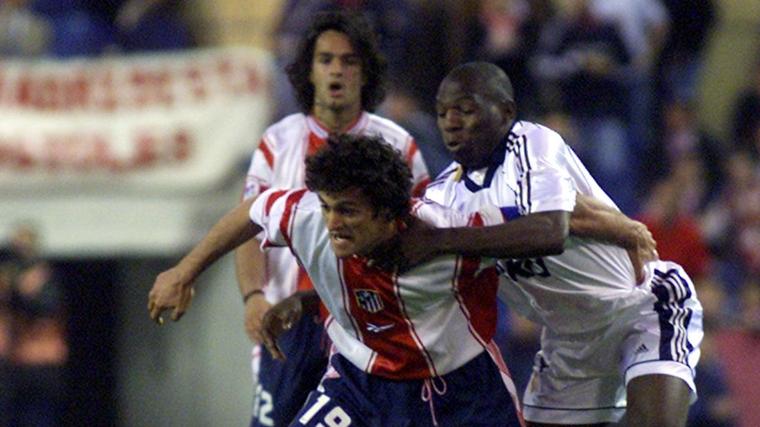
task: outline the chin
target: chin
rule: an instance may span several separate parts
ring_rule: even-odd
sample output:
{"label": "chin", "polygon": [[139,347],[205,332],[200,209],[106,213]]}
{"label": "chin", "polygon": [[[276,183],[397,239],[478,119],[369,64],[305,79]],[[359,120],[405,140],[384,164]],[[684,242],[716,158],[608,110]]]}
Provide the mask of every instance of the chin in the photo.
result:
{"label": "chin", "polygon": [[344,258],[352,256],[355,253],[351,250],[349,250],[337,248],[333,246],[332,249],[335,255],[339,258]]}

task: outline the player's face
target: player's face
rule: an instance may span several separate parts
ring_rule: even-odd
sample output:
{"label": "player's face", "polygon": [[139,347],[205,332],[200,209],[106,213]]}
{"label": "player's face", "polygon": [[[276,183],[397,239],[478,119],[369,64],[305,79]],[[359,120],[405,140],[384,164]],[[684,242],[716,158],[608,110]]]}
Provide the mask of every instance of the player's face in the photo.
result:
{"label": "player's face", "polygon": [[491,154],[503,137],[514,117],[497,103],[489,98],[484,92],[475,85],[456,78],[447,78],[442,83],[437,94],[436,103],[437,123],[446,147],[456,161],[469,168],[481,168],[488,164]]}
{"label": "player's face", "polygon": [[342,192],[319,192],[325,225],[329,233],[331,246],[337,257],[345,257],[353,255],[368,256],[380,244],[391,238],[395,233],[395,221],[387,219],[385,215],[377,214],[358,188],[353,188]]}
{"label": "player's face", "polygon": [[363,79],[361,59],[354,49],[349,39],[345,34],[333,30],[329,30],[322,33],[316,40],[310,78],[315,90],[314,108],[323,108],[335,110],[354,109],[359,109],[361,105],[361,91],[363,84]]}

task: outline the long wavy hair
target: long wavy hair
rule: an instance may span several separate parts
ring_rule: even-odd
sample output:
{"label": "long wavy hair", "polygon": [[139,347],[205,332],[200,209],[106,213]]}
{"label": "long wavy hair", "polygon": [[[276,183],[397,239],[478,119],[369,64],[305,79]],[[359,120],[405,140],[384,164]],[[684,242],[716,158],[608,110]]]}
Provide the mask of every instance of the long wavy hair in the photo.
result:
{"label": "long wavy hair", "polygon": [[361,60],[362,71],[365,82],[361,92],[361,100],[362,108],[367,111],[373,111],[383,100],[385,96],[385,74],[388,66],[385,59],[379,50],[376,36],[367,20],[360,15],[355,13],[341,10],[324,12],[317,14],[299,48],[294,62],[286,66],[286,72],[291,83],[302,111],[307,114],[313,109],[315,90],[310,78],[316,41],[321,34],[331,29],[346,35]]}

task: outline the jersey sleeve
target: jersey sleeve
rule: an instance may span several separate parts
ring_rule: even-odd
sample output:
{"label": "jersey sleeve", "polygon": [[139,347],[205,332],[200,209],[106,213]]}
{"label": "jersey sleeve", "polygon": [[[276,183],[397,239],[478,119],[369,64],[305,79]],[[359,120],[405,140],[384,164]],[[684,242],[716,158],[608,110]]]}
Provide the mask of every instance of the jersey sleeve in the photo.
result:
{"label": "jersey sleeve", "polygon": [[424,194],[426,188],[430,181],[430,177],[420,151],[417,146],[416,142],[410,135],[405,158],[412,173],[412,195],[416,197]]}
{"label": "jersey sleeve", "polygon": [[470,213],[461,212],[441,205],[426,199],[415,199],[412,203],[412,214],[429,224],[438,227],[485,226],[496,225],[504,223],[507,219],[498,207],[493,205],[485,205],[480,207],[477,211]]}
{"label": "jersey sleeve", "polygon": [[265,135],[260,141],[252,156],[245,179],[242,200],[247,200],[257,196],[271,187],[273,179],[274,156],[266,137]]}
{"label": "jersey sleeve", "polygon": [[533,213],[558,210],[572,212],[574,208],[577,190],[567,167],[569,160],[566,144],[558,134],[546,132],[538,137],[522,137],[516,144],[516,160],[515,164],[517,180],[517,206],[521,216]]}
{"label": "jersey sleeve", "polygon": [[294,215],[299,203],[308,192],[304,189],[296,190],[270,189],[261,193],[252,204],[249,213],[251,221],[263,228],[261,248],[291,246],[292,240]]}

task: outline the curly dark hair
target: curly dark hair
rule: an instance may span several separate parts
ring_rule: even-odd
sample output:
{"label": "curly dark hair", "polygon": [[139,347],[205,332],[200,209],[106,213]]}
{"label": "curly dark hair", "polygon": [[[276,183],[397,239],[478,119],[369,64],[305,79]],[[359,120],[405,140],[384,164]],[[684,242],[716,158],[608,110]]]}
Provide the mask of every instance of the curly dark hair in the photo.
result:
{"label": "curly dark hair", "polygon": [[412,182],[411,171],[399,152],[379,136],[344,135],[331,135],[324,146],[316,153],[306,159],[306,185],[311,191],[340,192],[354,188],[358,188],[371,204],[376,214],[383,210],[387,211],[390,219],[403,218],[409,214]]}
{"label": "curly dark hair", "polygon": [[341,10],[324,12],[317,14],[299,48],[294,62],[288,65],[285,69],[303,112],[307,114],[311,111],[314,104],[315,90],[313,84],[309,81],[316,42],[319,36],[325,31],[332,30],[345,34],[361,60],[362,70],[365,81],[361,91],[361,101],[363,109],[371,112],[382,102],[385,96],[385,76],[387,64],[385,59],[379,50],[377,40],[369,22],[357,13]]}

